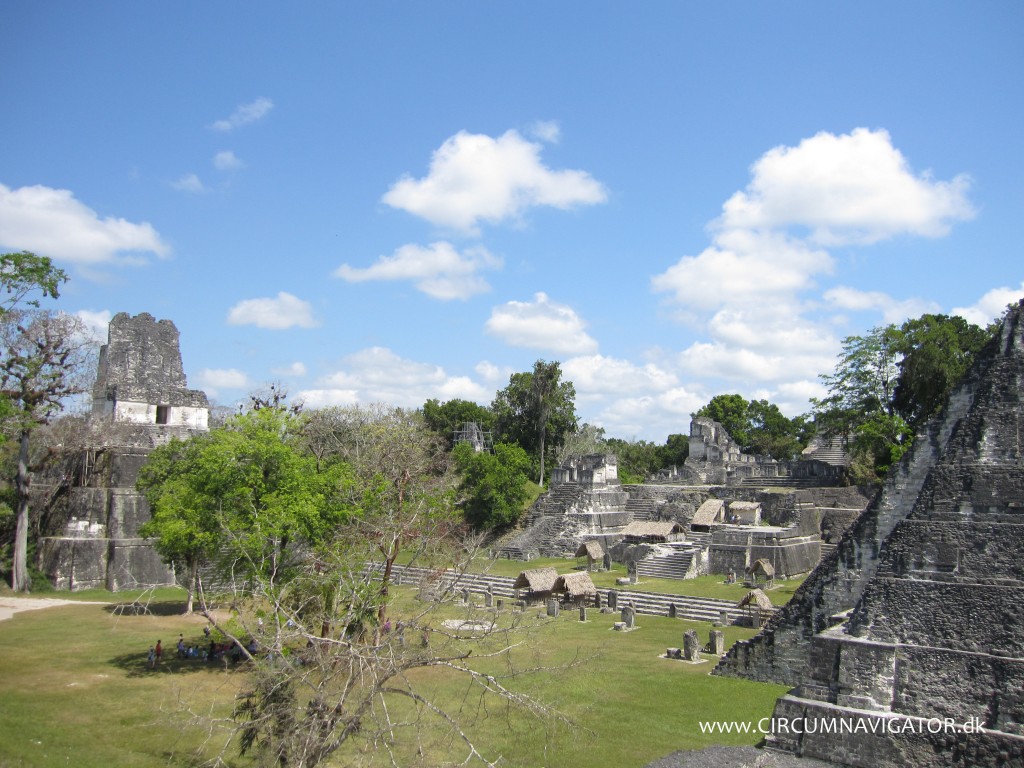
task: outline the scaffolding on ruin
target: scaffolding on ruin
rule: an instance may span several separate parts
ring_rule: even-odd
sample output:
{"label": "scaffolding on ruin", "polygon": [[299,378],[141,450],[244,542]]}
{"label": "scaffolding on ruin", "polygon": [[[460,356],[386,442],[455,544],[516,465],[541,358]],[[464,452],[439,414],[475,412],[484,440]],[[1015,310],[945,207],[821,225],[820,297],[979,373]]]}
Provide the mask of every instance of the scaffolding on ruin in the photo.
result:
{"label": "scaffolding on ruin", "polygon": [[453,444],[457,445],[464,442],[470,443],[473,447],[475,452],[493,452],[493,436],[491,431],[487,430],[483,430],[479,423],[475,422],[464,422],[459,429],[455,430],[453,434]]}

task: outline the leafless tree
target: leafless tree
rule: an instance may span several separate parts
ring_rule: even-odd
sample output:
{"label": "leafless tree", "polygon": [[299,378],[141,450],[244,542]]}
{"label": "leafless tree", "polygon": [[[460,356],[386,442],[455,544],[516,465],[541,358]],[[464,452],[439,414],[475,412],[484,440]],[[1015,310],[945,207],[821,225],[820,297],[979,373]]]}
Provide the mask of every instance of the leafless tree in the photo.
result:
{"label": "leafless tree", "polygon": [[17,496],[16,525],[12,574],[12,589],[25,592],[31,587],[27,564],[31,473],[30,438],[36,428],[47,423],[62,410],[69,399],[86,391],[94,347],[79,319],[66,314],[40,310],[28,311],[11,311],[4,315],[0,327],[0,391],[10,402],[14,408],[4,421],[4,428],[18,438],[19,452],[15,483]]}

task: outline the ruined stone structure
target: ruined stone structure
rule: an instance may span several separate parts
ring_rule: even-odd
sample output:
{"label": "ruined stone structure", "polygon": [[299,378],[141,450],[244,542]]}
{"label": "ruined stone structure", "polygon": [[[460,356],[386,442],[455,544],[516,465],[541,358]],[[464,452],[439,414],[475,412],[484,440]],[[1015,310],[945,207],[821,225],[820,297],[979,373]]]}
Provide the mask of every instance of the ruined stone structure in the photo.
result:
{"label": "ruined stone structure", "polygon": [[208,428],[209,403],[204,392],[188,389],[181,359],[178,330],[170,319],[157,321],[146,312],[133,317],[125,313],[119,313],[109,322],[108,343],[101,348],[96,381],[93,390],[92,412],[94,417],[124,424],[166,427],[153,433],[157,440],[168,437],[174,427],[204,431]]}
{"label": "ruined stone structure", "polygon": [[708,547],[709,559],[708,572],[718,574],[743,573],[757,561],[763,559],[770,563],[781,579],[809,572],[816,566],[821,558],[821,538],[815,533],[805,534],[798,525],[786,527],[741,525],[737,526],[718,526],[712,532]]}
{"label": "ruined stone structure", "polygon": [[38,499],[61,497],[66,507],[66,525],[62,535],[42,539],[41,564],[58,588],[74,590],[101,586],[112,590],[174,583],[174,574],[138,534],[139,527],[150,518],[147,501],[134,487],[138,472],[152,448],[167,442],[172,436],[185,437],[208,430],[209,403],[203,391],[188,389],[180,354],[178,331],[171,320],[156,320],[152,315],[119,313],[110,321],[107,344],[100,349],[96,384],[93,389],[92,426],[97,437],[73,462],[74,471],[36,481]]}
{"label": "ruined stone structure", "polygon": [[707,417],[694,416],[690,423],[689,453],[683,467],[661,472],[651,481],[724,486],[753,485],[795,487],[835,486],[847,483],[849,457],[842,441],[816,437],[799,458],[791,461],[778,461],[769,456],[744,454],[722,425]]}
{"label": "ruined stone structure", "polygon": [[[774,747],[851,766],[1024,766],[1024,528],[1024,457],[1021,452],[1024,412],[1024,302],[1005,317],[999,338],[985,348],[940,415],[923,429],[877,499],[858,519],[789,603],[756,638],[736,644],[715,672],[796,686],[777,702],[774,717],[800,723],[798,728],[775,728],[767,743]],[[848,724],[846,733],[823,733],[822,723]]]}
{"label": "ruined stone structure", "polygon": [[744,454],[722,425],[707,417],[696,416],[691,419],[688,457],[684,463],[684,470],[692,481],[712,485],[723,485],[739,483],[745,478],[773,478],[779,476],[779,463],[770,457]]}
{"label": "ruined stone structure", "polygon": [[573,457],[552,472],[548,493],[541,496],[531,509],[526,524],[526,529],[500,548],[497,554],[515,559],[528,560],[538,556],[561,556],[572,557],[583,541],[596,540],[605,550],[621,537],[621,530],[632,520],[633,514],[626,508],[629,498],[618,479],[616,456],[603,454]]}
{"label": "ruined stone structure", "polygon": [[[855,488],[820,488],[816,482],[805,488],[765,488],[754,485],[654,484],[621,486],[614,455],[573,457],[552,472],[550,487],[531,508],[521,530],[496,547],[496,555],[525,560],[540,556],[572,556],[590,541],[596,543],[616,561],[635,569],[638,576],[686,579],[710,573],[741,573],[758,559],[767,559],[782,578],[809,572],[822,557],[821,535],[826,528],[835,539],[869,501]],[[731,455],[735,444],[717,423],[697,417],[691,432],[715,439],[704,443],[706,455]],[[683,533],[657,539],[629,535],[635,526],[665,525],[683,525]]]}

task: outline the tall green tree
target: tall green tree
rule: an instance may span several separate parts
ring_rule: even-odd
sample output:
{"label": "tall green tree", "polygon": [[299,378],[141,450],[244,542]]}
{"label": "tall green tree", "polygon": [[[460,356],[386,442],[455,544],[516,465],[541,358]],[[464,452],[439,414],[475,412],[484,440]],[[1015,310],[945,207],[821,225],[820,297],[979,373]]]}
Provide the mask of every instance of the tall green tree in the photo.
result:
{"label": "tall green tree", "polygon": [[186,610],[191,611],[198,567],[214,554],[229,561],[225,570],[241,578],[260,577],[270,588],[282,581],[292,570],[300,566],[304,556],[329,540],[337,526],[347,520],[353,511],[346,498],[351,480],[347,466],[341,461],[317,463],[316,457],[302,450],[299,436],[303,418],[281,407],[262,407],[231,418],[224,426],[184,442],[175,441],[154,451],[141,471],[137,485],[149,499],[154,516],[142,529],[143,535],[154,539],[157,550],[168,563],[186,565],[189,575],[189,601]]}
{"label": "tall green tree", "polygon": [[707,417],[721,424],[737,444],[742,448],[748,448],[750,443],[749,428],[748,402],[739,394],[715,395],[705,406],[695,412],[697,416]]}
{"label": "tall green tree", "polygon": [[867,335],[846,337],[834,372],[821,377],[830,392],[827,397],[814,402],[815,424],[828,435],[844,437],[849,440],[855,468],[863,470],[854,480],[872,482],[883,476],[911,446],[915,430],[944,404],[952,389],[970,366],[976,354],[991,337],[993,329],[983,330],[958,317],[928,314],[901,324],[873,328]]}
{"label": "tall green tree", "polygon": [[571,381],[562,381],[560,363],[537,360],[532,371],[512,374],[508,386],[498,392],[492,404],[499,441],[517,443],[532,456],[538,468],[538,484],[544,486],[545,460],[548,455],[555,455],[566,436],[577,429],[577,419],[575,411],[575,389]]}
{"label": "tall green tree", "polygon": [[464,442],[456,446],[452,456],[462,478],[459,487],[462,497],[461,504],[466,521],[477,530],[499,530],[516,524],[524,511],[523,505],[529,495],[528,487],[530,462],[526,452],[518,445],[501,443],[495,444],[493,452],[485,451],[475,451],[471,444]]}
{"label": "tall green tree", "polygon": [[147,497],[152,517],[140,528],[140,535],[153,541],[154,548],[165,562],[184,569],[187,582],[186,614],[191,614],[197,588],[199,568],[214,555],[227,532],[222,526],[219,514],[225,494],[221,491],[225,478],[219,474],[217,463],[211,460],[216,451],[217,432],[184,440],[174,439],[169,443],[154,450],[148,457],[137,478],[136,487]]}
{"label": "tall green tree", "polygon": [[54,266],[50,258],[25,251],[0,255],[0,289],[6,297],[0,301],[0,316],[24,305],[38,308],[40,298],[59,298],[59,287],[68,280],[67,272]]}
{"label": "tall green tree", "polygon": [[992,337],[992,330],[986,330],[969,323],[963,317],[932,314],[925,314],[919,318],[907,321],[901,327],[897,348],[902,357],[898,364],[899,372],[892,395],[893,407],[914,430],[943,406],[951,391],[967,371],[977,354]]}

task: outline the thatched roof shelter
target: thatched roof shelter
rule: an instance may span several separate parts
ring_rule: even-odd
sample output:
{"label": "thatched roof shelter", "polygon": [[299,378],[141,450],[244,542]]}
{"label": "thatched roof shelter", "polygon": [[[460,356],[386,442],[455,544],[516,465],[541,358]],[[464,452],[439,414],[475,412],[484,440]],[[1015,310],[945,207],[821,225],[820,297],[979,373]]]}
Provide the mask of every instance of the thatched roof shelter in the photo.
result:
{"label": "thatched roof shelter", "polygon": [[747,569],[747,573],[752,577],[762,576],[768,580],[773,580],[775,575],[775,567],[766,559],[762,558],[757,560]]}
{"label": "thatched roof shelter", "polygon": [[653,542],[661,542],[668,541],[670,537],[677,536],[685,531],[683,526],[676,521],[632,521],[621,532],[627,541],[634,540]]}
{"label": "thatched roof shelter", "polygon": [[571,598],[575,599],[593,597],[597,591],[596,587],[593,583],[589,573],[585,572],[576,572],[568,574],[559,575],[556,580],[552,591],[555,593],[564,594]]}
{"label": "thatched roof shelter", "polygon": [[717,522],[721,522],[724,515],[725,502],[720,499],[708,499],[699,507],[690,523],[691,526],[702,526],[707,527]]}
{"label": "thatched roof shelter", "polygon": [[600,543],[596,540],[591,539],[583,542],[577,550],[575,554],[576,558],[586,557],[592,561],[597,561],[603,559],[605,553]]}
{"label": "thatched roof shelter", "polygon": [[767,595],[761,589],[753,589],[746,594],[737,604],[737,608],[748,607],[754,605],[763,611],[772,611],[773,605]]}
{"label": "thatched roof shelter", "polygon": [[761,507],[760,502],[736,501],[729,502],[729,509],[732,511],[752,511]]}
{"label": "thatched roof shelter", "polygon": [[531,593],[546,592],[551,592],[558,576],[557,571],[554,567],[543,567],[534,569],[525,570],[520,573],[513,585],[514,589],[524,589]]}

